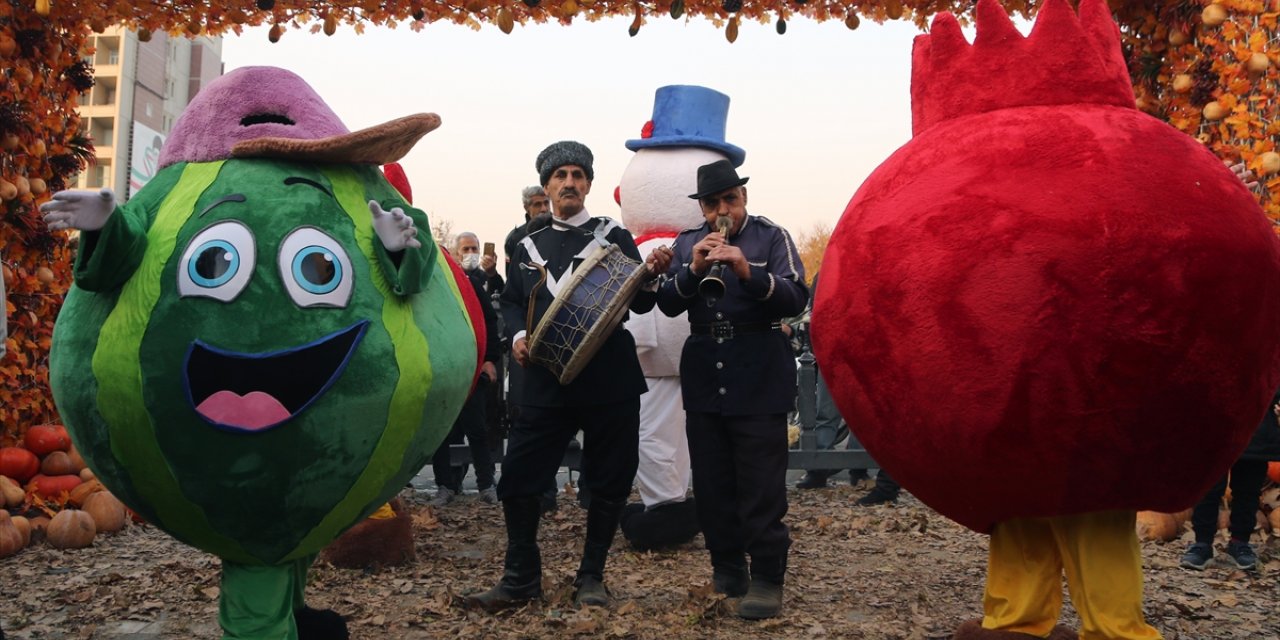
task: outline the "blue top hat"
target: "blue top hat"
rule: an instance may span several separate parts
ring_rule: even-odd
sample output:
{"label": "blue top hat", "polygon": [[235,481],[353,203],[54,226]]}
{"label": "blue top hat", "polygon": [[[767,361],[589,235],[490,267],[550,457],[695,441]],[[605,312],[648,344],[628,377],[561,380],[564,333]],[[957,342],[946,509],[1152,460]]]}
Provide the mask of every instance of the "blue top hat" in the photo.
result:
{"label": "blue top hat", "polygon": [[658,88],[656,92],[652,119],[643,127],[641,139],[628,140],[625,144],[626,148],[633,151],[646,148],[684,146],[708,148],[725,154],[736,168],[745,161],[745,150],[724,141],[729,97],[717,91],[705,87],[689,85],[671,85]]}

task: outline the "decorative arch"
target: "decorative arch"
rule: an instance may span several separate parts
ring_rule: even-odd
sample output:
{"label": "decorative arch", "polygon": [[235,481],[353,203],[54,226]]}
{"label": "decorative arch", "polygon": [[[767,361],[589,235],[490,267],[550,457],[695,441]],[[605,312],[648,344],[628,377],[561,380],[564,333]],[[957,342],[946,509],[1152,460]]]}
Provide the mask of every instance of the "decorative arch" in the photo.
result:
{"label": "decorative arch", "polygon": [[[9,354],[0,364],[0,447],[18,439],[29,425],[58,421],[48,388],[48,351],[54,321],[69,284],[71,251],[66,236],[48,233],[38,217],[37,206],[88,166],[93,157],[92,141],[82,136],[76,101],[93,83],[92,67],[85,61],[89,36],[115,24],[138,30],[140,39],[161,31],[177,36],[235,34],[251,26],[272,25],[268,36],[274,41],[294,31],[329,34],[348,28],[360,33],[369,25],[404,26],[417,31],[429,22],[447,21],[476,28],[489,22],[505,33],[531,23],[591,21],[618,16],[631,17],[631,36],[654,20],[710,20],[732,42],[743,19],[773,24],[784,35],[787,21],[801,17],[819,21],[840,21],[855,34],[861,21],[909,20],[924,29],[933,15],[947,10],[967,20],[975,4],[974,0],[328,0],[173,0],[0,0],[0,255],[9,302]],[[1265,178],[1263,199],[1268,215],[1280,221],[1280,159],[1272,139],[1280,132],[1276,103],[1277,22],[1280,0],[1110,0],[1121,28],[1140,108],[1195,136],[1223,156],[1241,158]],[[1011,13],[1029,19],[1042,0],[1004,0],[1004,7]]]}

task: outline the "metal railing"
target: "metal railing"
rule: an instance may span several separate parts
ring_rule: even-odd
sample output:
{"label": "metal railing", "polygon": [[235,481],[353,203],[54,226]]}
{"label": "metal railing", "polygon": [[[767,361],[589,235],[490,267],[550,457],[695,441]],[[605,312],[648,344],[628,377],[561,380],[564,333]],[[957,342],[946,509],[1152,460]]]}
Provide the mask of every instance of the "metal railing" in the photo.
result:
{"label": "metal railing", "polygon": [[817,393],[818,371],[816,361],[807,338],[808,328],[807,323],[801,330],[801,353],[798,357],[797,410],[798,423],[801,430],[798,444],[789,451],[788,469],[816,469],[833,470],[873,468],[877,466],[865,449],[819,449],[816,429],[817,415]]}

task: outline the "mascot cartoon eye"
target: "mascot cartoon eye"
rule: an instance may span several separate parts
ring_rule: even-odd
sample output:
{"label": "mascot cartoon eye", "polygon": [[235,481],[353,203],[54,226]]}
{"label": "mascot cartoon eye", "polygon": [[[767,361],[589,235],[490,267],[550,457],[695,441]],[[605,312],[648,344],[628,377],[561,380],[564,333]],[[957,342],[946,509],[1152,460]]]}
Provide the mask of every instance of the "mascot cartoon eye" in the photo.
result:
{"label": "mascot cartoon eye", "polygon": [[181,297],[208,297],[224,302],[232,302],[246,286],[252,274],[256,260],[256,250],[253,236],[249,229],[239,222],[225,221],[214,224],[200,232],[189,243],[179,266],[178,292]]}
{"label": "mascot cartoon eye", "polygon": [[353,274],[350,261],[345,251],[337,240],[316,228],[304,227],[291,232],[281,244],[279,267],[287,290],[295,303],[303,307],[345,307],[349,302],[353,289]]}

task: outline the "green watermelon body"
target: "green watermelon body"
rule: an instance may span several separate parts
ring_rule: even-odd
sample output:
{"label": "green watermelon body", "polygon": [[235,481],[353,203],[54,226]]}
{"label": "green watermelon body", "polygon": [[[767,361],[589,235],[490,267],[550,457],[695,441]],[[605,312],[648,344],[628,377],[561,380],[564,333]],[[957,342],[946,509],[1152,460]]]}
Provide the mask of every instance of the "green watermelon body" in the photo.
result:
{"label": "green watermelon body", "polygon": [[[83,234],[73,286],[56,324],[51,356],[51,382],[55,400],[75,444],[99,479],[130,508],[179,540],[240,565],[284,565],[304,561],[393,496],[423,466],[447,434],[468,393],[476,365],[476,337],[455,277],[423,230],[430,228],[424,214],[408,206],[373,165],[329,165],[254,159],[170,164],[113,215],[103,231]],[[405,208],[415,218],[424,247],[389,256],[372,228],[367,201]]]}

